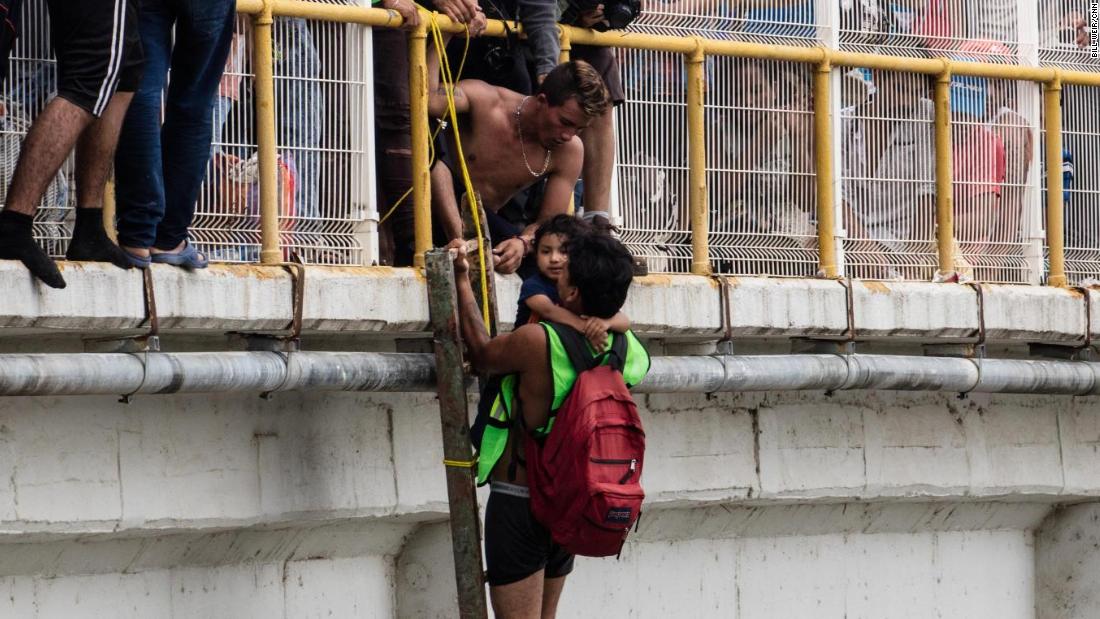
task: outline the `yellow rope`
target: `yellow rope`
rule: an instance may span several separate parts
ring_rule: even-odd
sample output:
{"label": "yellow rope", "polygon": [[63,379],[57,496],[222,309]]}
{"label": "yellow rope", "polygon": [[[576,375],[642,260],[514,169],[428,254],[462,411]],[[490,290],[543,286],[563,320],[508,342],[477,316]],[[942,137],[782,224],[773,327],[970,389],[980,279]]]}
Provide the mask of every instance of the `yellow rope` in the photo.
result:
{"label": "yellow rope", "polygon": [[[446,94],[448,110],[454,130],[454,140],[466,195],[477,237],[480,284],[482,292],[482,315],[487,329],[490,324],[488,282],[486,267],[485,245],[482,231],[477,198],[462,147],[457,114],[454,98],[455,81],[452,76],[443,41],[443,34],[436,20],[436,16],[433,12],[430,16],[431,31],[440,61],[441,72]],[[467,28],[467,38],[469,33]]]}

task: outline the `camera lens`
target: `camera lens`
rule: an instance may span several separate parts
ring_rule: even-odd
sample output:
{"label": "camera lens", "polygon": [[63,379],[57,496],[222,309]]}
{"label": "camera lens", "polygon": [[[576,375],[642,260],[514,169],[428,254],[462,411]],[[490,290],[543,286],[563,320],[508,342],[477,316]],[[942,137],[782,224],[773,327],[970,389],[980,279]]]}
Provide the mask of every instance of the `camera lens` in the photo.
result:
{"label": "camera lens", "polygon": [[610,29],[624,29],[637,17],[629,4],[624,2],[606,3],[604,14]]}

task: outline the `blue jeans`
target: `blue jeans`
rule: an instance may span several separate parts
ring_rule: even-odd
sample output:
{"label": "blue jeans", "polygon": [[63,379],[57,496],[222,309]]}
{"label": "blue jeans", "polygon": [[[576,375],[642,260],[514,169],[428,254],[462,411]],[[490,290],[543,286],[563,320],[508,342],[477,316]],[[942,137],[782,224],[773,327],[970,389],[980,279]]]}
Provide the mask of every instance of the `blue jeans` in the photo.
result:
{"label": "blue jeans", "polygon": [[[120,135],[116,157],[117,230],[120,245],[171,250],[186,240],[209,156],[212,136],[212,107],[232,39],[235,3],[231,0],[141,0],[140,31],[146,63],[144,76],[129,108]],[[172,76],[164,101],[164,118],[161,124],[161,105],[169,68]]]}

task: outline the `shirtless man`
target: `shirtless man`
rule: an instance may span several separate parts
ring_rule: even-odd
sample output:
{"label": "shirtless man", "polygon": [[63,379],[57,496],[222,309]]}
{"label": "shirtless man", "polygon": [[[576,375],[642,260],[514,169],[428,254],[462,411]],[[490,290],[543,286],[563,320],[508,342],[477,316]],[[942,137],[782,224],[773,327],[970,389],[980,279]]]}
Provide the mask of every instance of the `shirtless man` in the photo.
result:
{"label": "shirtless man", "polygon": [[[513,465],[514,424],[507,411],[522,411],[524,426],[538,433],[545,433],[555,405],[561,405],[571,390],[576,376],[561,366],[570,363],[559,339],[548,334],[548,327],[541,324],[522,325],[511,333],[489,338],[470,283],[464,242],[456,239],[447,247],[456,251],[455,270],[460,328],[468,348],[470,361],[479,371],[504,376],[499,397],[508,400],[502,407],[494,404],[491,416],[497,421],[485,427],[478,456],[478,483],[489,482],[491,490],[485,513],[485,550],[490,596],[495,616],[508,619],[553,618],[566,577],[573,569],[573,556],[552,541],[549,530],[532,518],[521,443],[516,446],[517,464]],[[607,235],[591,234],[573,238],[568,247],[568,263],[556,283],[562,306],[578,315],[609,318],[619,311],[625,300],[633,277],[633,259],[619,241]],[[629,331],[622,375],[628,386],[640,383],[649,369],[649,359],[643,345]]]}
{"label": "shirtless man", "polygon": [[[461,80],[454,90],[455,108],[460,115],[459,127],[464,155],[473,185],[491,219],[496,271],[503,273],[515,272],[524,256],[532,252],[534,232],[539,223],[566,212],[583,164],[584,152],[578,133],[607,111],[610,105],[609,94],[599,74],[587,63],[578,61],[559,65],[547,75],[534,96],[527,96],[476,80]],[[433,214],[446,239],[462,238],[459,198],[465,193],[452,132],[447,130],[447,146],[455,161],[437,160],[432,169]],[[522,229],[515,228],[494,215],[511,197],[545,177],[547,181],[537,221]],[[432,50],[429,54],[429,114],[435,118],[443,118],[447,111],[446,88],[439,85],[438,60]]]}

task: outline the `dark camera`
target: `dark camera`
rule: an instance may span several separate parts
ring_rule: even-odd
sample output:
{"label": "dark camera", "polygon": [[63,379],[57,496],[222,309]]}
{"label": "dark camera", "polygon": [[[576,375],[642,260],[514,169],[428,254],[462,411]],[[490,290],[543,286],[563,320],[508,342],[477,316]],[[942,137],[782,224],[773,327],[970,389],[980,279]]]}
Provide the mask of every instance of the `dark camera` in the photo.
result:
{"label": "dark camera", "polygon": [[641,12],[641,0],[572,0],[562,15],[562,23],[572,24],[576,23],[582,13],[593,10],[602,3],[605,21],[591,26],[594,30],[602,32],[609,30],[623,29],[640,16]]}
{"label": "dark camera", "polygon": [[514,62],[513,53],[509,45],[501,44],[489,44],[483,56],[484,64],[495,73],[501,73],[513,65]]}

